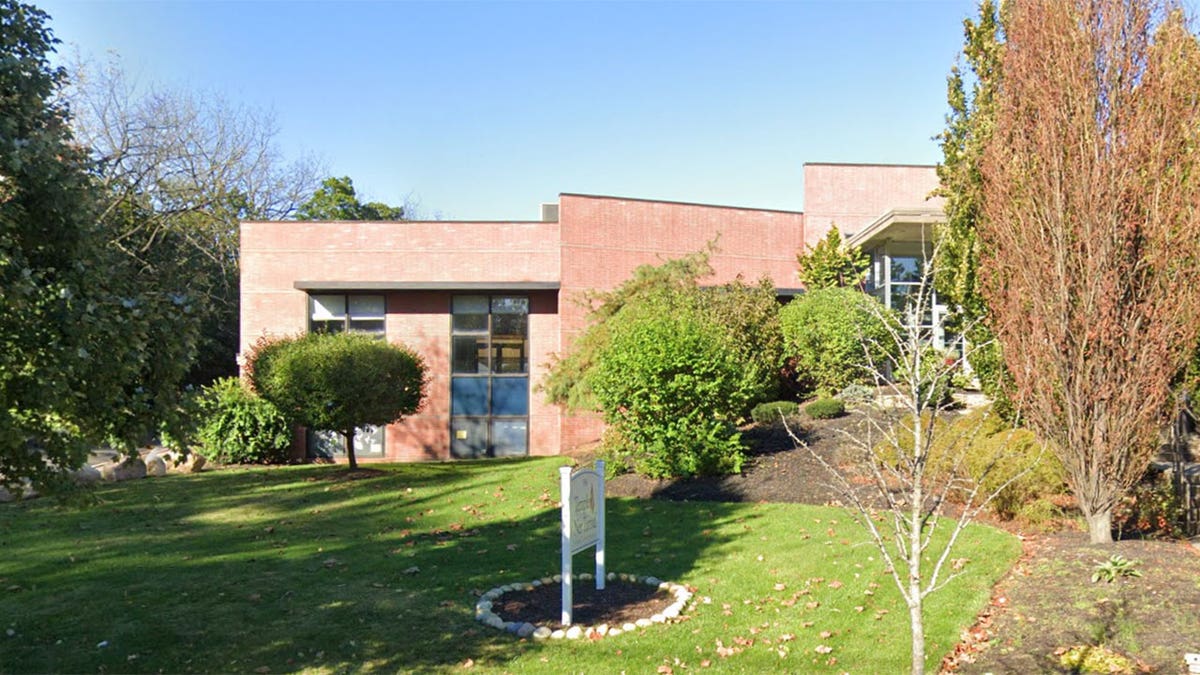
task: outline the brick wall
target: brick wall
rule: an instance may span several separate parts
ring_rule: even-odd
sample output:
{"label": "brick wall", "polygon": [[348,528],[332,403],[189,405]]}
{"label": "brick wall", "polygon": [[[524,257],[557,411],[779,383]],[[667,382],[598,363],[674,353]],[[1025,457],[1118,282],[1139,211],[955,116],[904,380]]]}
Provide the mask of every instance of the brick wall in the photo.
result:
{"label": "brick wall", "polygon": [[[257,339],[304,333],[308,326],[307,292],[295,288],[295,282],[557,282],[560,276],[558,223],[438,222],[247,222],[241,228],[241,350],[246,351]],[[443,459],[449,456],[449,364],[451,291],[404,290],[387,292],[387,339],[407,344],[424,357],[431,376],[425,407],[416,415],[387,429],[385,457],[389,460]],[[541,378],[540,367],[558,347],[559,324],[556,291],[531,291],[530,337],[532,382]],[[530,454],[556,454],[559,446],[560,412],[532,394],[530,417]]]}
{"label": "brick wall", "polygon": [[[564,350],[586,325],[585,311],[571,300],[589,289],[611,289],[630,277],[638,265],[656,264],[703,249],[708,241],[717,240],[718,251],[710,258],[715,274],[703,283],[717,284],[731,281],[741,274],[748,283],[767,275],[778,288],[797,288],[795,255],[804,241],[805,216],[800,213],[569,194],[560,196],[560,220],[562,235],[561,346]],[[562,446],[564,450],[596,442],[603,432],[603,423],[594,415],[567,416],[562,423]]]}
{"label": "brick wall", "polygon": [[856,233],[890,210],[902,208],[942,206],[944,199],[930,198],[930,194],[938,185],[935,167],[922,165],[878,165],[809,163],[804,165],[804,201],[806,224],[806,245],[813,245],[824,236],[834,223],[843,234]]}

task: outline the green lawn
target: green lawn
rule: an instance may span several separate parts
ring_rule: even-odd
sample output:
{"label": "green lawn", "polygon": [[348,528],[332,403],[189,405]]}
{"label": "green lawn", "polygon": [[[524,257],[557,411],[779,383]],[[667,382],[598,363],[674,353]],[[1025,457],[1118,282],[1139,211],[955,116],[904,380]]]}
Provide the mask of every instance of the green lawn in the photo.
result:
{"label": "green lawn", "polygon": [[[554,574],[558,565],[557,458],[448,464],[388,465],[384,477],[335,481],[344,468],[323,466],[221,471],[104,486],[97,492],[99,504],[81,510],[44,500],[0,506],[0,672],[232,672],[449,670],[471,661],[475,670],[566,672],[654,672],[663,664],[737,672],[785,671],[874,673],[905,671],[908,664],[907,616],[876,552],[844,511],[798,505],[682,503],[612,499],[608,506],[608,570],[652,575],[694,586],[699,601],[688,620],[597,641],[522,641],[473,621],[475,596],[496,585]],[[956,557],[969,558],[967,573],[931,599],[928,623],[930,664],[934,667],[986,601],[992,584],[1015,560],[1020,547],[1009,534],[974,527]],[[590,555],[578,555],[576,571],[590,571]]]}

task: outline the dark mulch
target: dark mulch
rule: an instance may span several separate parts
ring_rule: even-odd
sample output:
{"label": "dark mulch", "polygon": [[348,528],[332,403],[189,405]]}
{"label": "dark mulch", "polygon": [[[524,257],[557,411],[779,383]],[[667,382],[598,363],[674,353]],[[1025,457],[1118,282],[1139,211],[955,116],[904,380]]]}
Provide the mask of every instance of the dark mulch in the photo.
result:
{"label": "dark mulch", "polygon": [[744,430],[743,436],[750,448],[741,475],[668,480],[654,480],[631,474],[621,475],[607,482],[606,493],[615,496],[701,501],[752,502],[783,502],[817,504],[839,504],[840,500],[831,475],[807,448],[797,448],[796,439],[800,440],[834,466],[846,465],[848,433],[858,434],[866,423],[862,415],[851,414],[831,420],[795,420],[786,425],[781,422],[753,426]]}
{"label": "dark mulch", "polygon": [[[996,587],[991,603],[956,653],[957,662],[948,660],[945,666],[962,673],[1075,673],[1060,663],[1059,655],[1069,647],[1103,645],[1132,659],[1134,672],[1187,673],[1184,653],[1200,653],[1200,551],[1185,541],[1126,540],[1110,545],[1092,545],[1084,532],[1064,532],[1027,537],[1023,558]],[[1122,577],[1111,583],[1090,581],[1094,569],[1115,553],[1137,562],[1141,577]]]}
{"label": "dark mulch", "polygon": [[[604,590],[597,590],[592,581],[577,581],[573,587],[572,619],[575,624],[620,626],[625,623],[632,623],[640,619],[648,619],[666,609],[675,600],[669,593],[644,584],[634,584],[617,581],[608,581]],[[525,622],[536,625],[557,626],[561,620],[562,600],[560,583],[552,583],[536,587],[531,591],[513,591],[503,594],[493,605],[493,612],[506,621]]]}
{"label": "dark mulch", "polygon": [[[1059,663],[1059,654],[1076,645],[1104,645],[1133,659],[1134,672],[1188,672],[1182,655],[1200,652],[1200,551],[1187,541],[1127,540],[1106,546],[1089,545],[1087,534],[1073,529],[1049,534],[1024,533],[1015,523],[991,522],[1025,537],[1025,556],[998,585],[991,603],[944,666],[945,670],[969,673],[1019,673],[1072,672]],[[808,447],[798,447],[781,423],[749,427],[743,435],[752,445],[742,476],[654,481],[626,474],[608,482],[607,493],[617,496],[687,500],[839,504],[839,496],[826,469],[811,455],[815,452],[840,469],[853,469],[851,447],[845,433],[860,434],[865,423],[862,416],[853,414],[834,420],[804,420],[796,433]],[[1124,577],[1111,584],[1091,581],[1092,571],[1114,553],[1137,561],[1142,577]]]}

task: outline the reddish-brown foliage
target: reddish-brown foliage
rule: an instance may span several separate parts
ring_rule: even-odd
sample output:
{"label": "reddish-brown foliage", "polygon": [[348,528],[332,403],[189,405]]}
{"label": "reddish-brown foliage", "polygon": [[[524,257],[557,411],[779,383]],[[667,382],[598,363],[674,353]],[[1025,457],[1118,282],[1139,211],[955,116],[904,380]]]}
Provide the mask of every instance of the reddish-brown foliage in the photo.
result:
{"label": "reddish-brown foliage", "polygon": [[984,217],[978,228],[984,251],[981,277],[996,330],[1026,418],[1060,455],[1095,541],[1111,541],[1110,514],[1121,493],[1144,474],[1170,402],[1169,384],[1196,343],[1200,309],[1200,49],[1178,10],[1162,3],[1137,0],[1032,0],[1011,5],[994,134],[983,155]]}

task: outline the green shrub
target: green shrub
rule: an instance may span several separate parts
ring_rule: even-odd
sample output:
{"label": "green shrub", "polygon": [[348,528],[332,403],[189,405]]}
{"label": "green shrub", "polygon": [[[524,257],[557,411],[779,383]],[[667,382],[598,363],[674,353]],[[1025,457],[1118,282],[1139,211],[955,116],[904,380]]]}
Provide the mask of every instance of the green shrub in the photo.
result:
{"label": "green shrub", "polygon": [[245,388],[238,378],[223,378],[204,388],[198,400],[201,420],[196,435],[205,453],[214,460],[225,463],[281,463],[288,460],[292,434],[291,426],[275,406]]}
{"label": "green shrub", "polygon": [[845,414],[845,405],[841,400],[834,398],[819,398],[807,404],[804,408],[806,414],[815,419],[831,419],[839,417]]}
{"label": "green shrub", "polygon": [[784,418],[796,415],[799,410],[799,404],[792,401],[773,401],[760,404],[754,407],[751,413],[751,417],[755,423],[766,424],[777,422]]}
{"label": "green shrub", "polygon": [[[921,410],[932,409],[947,409],[953,405],[953,381],[955,373],[961,370],[960,363],[956,357],[943,353],[931,346],[921,347],[919,364],[920,370],[916,378],[918,393],[918,405]],[[915,360],[915,355],[906,353],[901,359],[896,375],[898,381],[907,383],[912,380],[909,371]]]}
{"label": "green shrub", "polygon": [[607,450],[639,473],[654,478],[736,473],[743,460],[741,439],[735,425],[742,411],[763,392],[764,375],[741,359],[730,333],[712,321],[691,295],[668,293],[626,307],[608,320],[608,342],[599,352],[588,381],[607,422],[615,429]]}
{"label": "green shrub", "polygon": [[[1057,503],[1059,497],[1067,493],[1065,469],[1051,448],[1042,453],[1042,444],[1029,429],[1012,427],[988,409],[981,409],[939,423],[927,465],[928,476],[933,484],[944,484],[953,478],[965,479],[973,484],[983,479],[980,496],[999,490],[988,507],[1004,520],[1018,518],[1036,527],[1063,515]],[[910,431],[902,429],[896,434],[896,441],[905,452],[911,452],[912,438]],[[895,448],[882,446],[876,449],[876,456],[886,462],[895,460]],[[1000,489],[1005,482],[1027,468],[1027,472]],[[960,493],[947,495],[953,500],[962,498]],[[928,412],[924,424],[928,425]]]}
{"label": "green shrub", "polygon": [[796,298],[781,310],[780,319],[783,330],[786,353],[793,359],[799,385],[803,389],[831,396],[852,383],[875,384],[871,364],[875,370],[884,370],[888,362],[895,359],[896,347],[888,328],[898,326],[894,312],[882,306],[872,297],[856,290],[841,288],[829,288],[812,291]]}
{"label": "green shrub", "polygon": [[748,417],[752,405],[776,396],[781,388],[780,367],[783,362],[784,345],[775,290],[769,279],[763,278],[755,284],[747,284],[740,279],[718,286],[701,286],[700,279],[714,274],[708,258],[715,249],[711,244],[707,249],[657,265],[641,265],[621,285],[610,291],[588,293],[580,299],[588,311],[588,327],[572,343],[567,353],[553,355],[546,374],[537,386],[549,402],[573,410],[603,410],[603,405],[592,390],[592,375],[609,344],[611,330],[625,317],[655,307],[665,301],[687,305],[690,311],[727,334],[726,343],[746,371],[760,378],[757,391],[740,410],[723,411],[733,417]]}
{"label": "green shrub", "polygon": [[856,383],[848,385],[839,392],[836,397],[846,402],[867,404],[874,402],[876,395],[876,391],[874,387]]}

